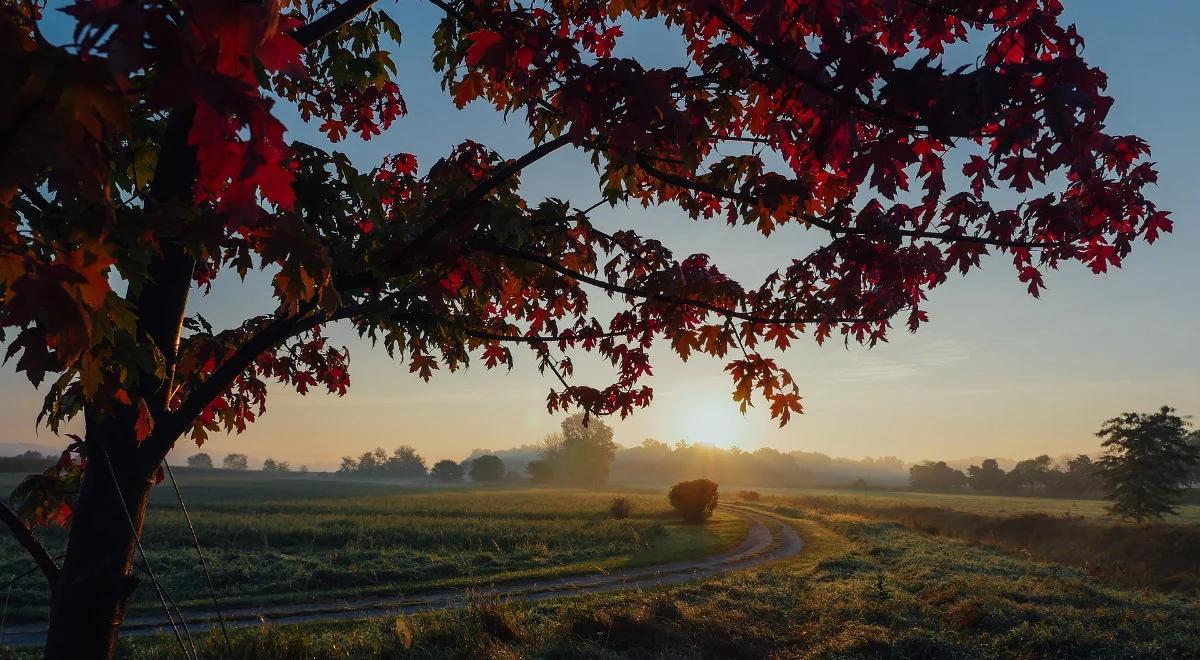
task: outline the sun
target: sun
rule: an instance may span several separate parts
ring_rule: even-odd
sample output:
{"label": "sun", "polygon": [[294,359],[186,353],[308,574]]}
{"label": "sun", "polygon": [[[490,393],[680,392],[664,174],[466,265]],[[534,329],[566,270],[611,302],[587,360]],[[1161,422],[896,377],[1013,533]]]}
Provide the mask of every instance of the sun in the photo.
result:
{"label": "sun", "polygon": [[740,414],[736,405],[728,399],[713,397],[691,402],[679,412],[682,417],[680,424],[682,437],[690,442],[698,442],[726,448],[745,442],[749,420]]}

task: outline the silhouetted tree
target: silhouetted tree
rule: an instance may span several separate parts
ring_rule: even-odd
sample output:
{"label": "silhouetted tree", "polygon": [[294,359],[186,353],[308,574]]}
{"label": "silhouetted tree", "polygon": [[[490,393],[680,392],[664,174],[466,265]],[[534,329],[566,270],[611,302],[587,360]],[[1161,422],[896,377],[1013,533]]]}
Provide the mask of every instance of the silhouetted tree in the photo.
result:
{"label": "silhouetted tree", "polygon": [[912,466],[910,470],[910,487],[915,490],[928,491],[948,491],[960,489],[967,484],[967,478],[961,471],[949,466],[943,461],[933,462],[927,461],[921,464]]}
{"label": "silhouetted tree", "polygon": [[464,469],[460,464],[452,460],[446,459],[436,462],[430,471],[430,476],[439,481],[448,483],[461,481],[464,475]]}
{"label": "silhouetted tree", "polygon": [[[538,458],[529,462],[525,467],[531,481],[535,483],[544,484],[552,483],[555,479],[555,465],[544,453]],[[558,436],[548,436],[548,440]]]}
{"label": "silhouetted tree", "polygon": [[1062,474],[1060,485],[1057,490],[1059,494],[1074,496],[1083,496],[1094,495],[1102,491],[1103,485],[1100,474],[1100,465],[1092,460],[1088,455],[1081,454],[1067,461],[1066,469]]}
{"label": "silhouetted tree", "polygon": [[579,413],[568,417],[561,422],[561,434],[548,436],[545,440],[539,459],[529,463],[526,469],[533,481],[542,483],[551,482],[574,486],[595,487],[607,482],[613,461],[618,447],[613,440],[613,429],[601,420]]}
{"label": "silhouetted tree", "polygon": [[359,474],[370,475],[378,473],[381,467],[377,457],[381,453],[386,460],[386,453],[380,448],[374,452],[368,451],[363,453],[357,461],[358,469]]}
{"label": "silhouetted tree", "polygon": [[1023,490],[1028,491],[1046,490],[1054,484],[1055,478],[1052,467],[1052,459],[1047,455],[1041,455],[1035,458],[1024,460],[1017,463],[1012,470],[1008,473],[1006,478],[1008,491],[1014,492]]}
{"label": "silhouetted tree", "polygon": [[291,472],[290,464],[285,461],[278,461],[278,462],[271,458],[266,458],[261,469],[264,471],[271,472]]}
{"label": "silhouetted tree", "polygon": [[350,456],[342,456],[341,463],[337,471],[338,474],[353,474],[358,472],[359,468],[359,464],[357,460]]}
{"label": "silhouetted tree", "polygon": [[1200,450],[1187,443],[1188,425],[1171,407],[1164,406],[1154,413],[1127,413],[1107,421],[1098,433],[1107,452],[1099,462],[1107,491],[1106,496],[1112,503],[1109,507],[1109,513],[1136,520],[1139,524],[1147,519],[1159,519],[1174,511],[1193,470],[1200,461]]}
{"label": "silhouetted tree", "polygon": [[718,485],[706,478],[677,483],[670,489],[668,496],[669,502],[675,511],[688,522],[699,523],[710,517],[718,502]]}
{"label": "silhouetted tree", "polygon": [[986,459],[978,466],[973,465],[968,468],[968,483],[972,489],[981,492],[998,492],[1004,488],[1006,481],[1006,472],[1000,468],[996,459]]}
{"label": "silhouetted tree", "polygon": [[384,472],[389,476],[400,478],[422,478],[426,476],[426,470],[425,459],[419,455],[413,447],[404,445],[395,449],[391,457],[389,457],[384,465]]}
{"label": "silhouetted tree", "polygon": [[213,469],[214,465],[211,456],[206,453],[198,453],[186,458],[188,467],[200,469]]}
{"label": "silhouetted tree", "polygon": [[248,458],[246,454],[237,453],[233,453],[225,456],[222,463],[223,468],[227,470],[248,470]]}
{"label": "silhouetted tree", "polygon": [[[1195,486],[1200,483],[1200,463],[1193,466],[1189,472],[1189,485]],[[1200,453],[1200,430],[1194,430],[1188,436],[1188,444]]]}
{"label": "silhouetted tree", "polygon": [[472,480],[478,482],[495,482],[502,481],[505,477],[505,466],[503,462],[499,457],[491,454],[478,457],[471,461],[469,471]]}

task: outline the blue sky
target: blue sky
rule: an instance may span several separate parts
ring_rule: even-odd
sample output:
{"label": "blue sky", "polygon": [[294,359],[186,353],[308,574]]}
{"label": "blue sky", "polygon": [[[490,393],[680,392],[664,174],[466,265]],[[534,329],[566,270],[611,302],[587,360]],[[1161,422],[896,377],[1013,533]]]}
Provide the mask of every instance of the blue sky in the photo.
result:
{"label": "blue sky", "polygon": [[[720,361],[695,359],[684,365],[662,350],[655,365],[655,405],[616,426],[616,440],[631,445],[646,437],[818,451],[841,456],[893,455],[912,460],[983,455],[1022,456],[1096,450],[1094,432],[1105,419],[1124,411],[1168,405],[1200,415],[1200,296],[1195,288],[1200,281],[1200,184],[1195,173],[1200,134],[1197,127],[1200,3],[1183,0],[1065,0],[1068,17],[1087,39],[1086,58],[1110,74],[1109,93],[1118,99],[1109,119],[1112,133],[1136,133],[1150,142],[1161,175],[1154,199],[1175,214],[1176,232],[1154,246],[1139,245],[1122,269],[1098,277],[1081,267],[1050,274],[1042,300],[1031,299],[1002,259],[935,291],[929,308],[932,319],[916,336],[897,331],[889,343],[870,350],[801,342],[783,358],[800,382],[807,413],[778,430],[761,410],[738,417]],[[428,386],[347,332],[336,333],[352,352],[352,392],[345,398],[277,393],[266,416],[242,437],[212,439],[206,450],[292,458],[293,464],[333,465],[339,455],[410,443],[431,458],[461,457],[477,446],[496,448],[536,441],[558,423],[544,412],[544,397],[550,385],[519,352],[513,372],[440,373]],[[336,146],[366,169],[391,152],[415,152],[425,166],[467,137],[514,157],[529,147],[525,128],[479,103],[459,112],[441,91],[429,63],[431,30],[439,16],[431,5],[407,2],[384,6],[400,24],[406,38],[394,55],[410,114],[370,144],[350,139]],[[604,209],[599,221],[663,238],[679,254],[707,252],[729,273],[753,282],[782,261],[805,252],[808,242],[799,228],[764,238],[745,229],[689,222],[675,208],[646,209]],[[522,176],[527,197],[553,195],[586,207],[599,198],[595,173],[581,154],[563,154],[537,165]],[[34,437],[33,420],[41,398],[8,366],[0,376],[0,416],[8,430],[0,441],[54,443],[47,430]],[[259,277],[240,285],[226,281],[197,307],[220,326],[270,308],[269,290]],[[654,28],[628,30],[618,53],[664,64],[680,62],[674,44]],[[293,121],[295,138],[321,144],[320,135]]]}

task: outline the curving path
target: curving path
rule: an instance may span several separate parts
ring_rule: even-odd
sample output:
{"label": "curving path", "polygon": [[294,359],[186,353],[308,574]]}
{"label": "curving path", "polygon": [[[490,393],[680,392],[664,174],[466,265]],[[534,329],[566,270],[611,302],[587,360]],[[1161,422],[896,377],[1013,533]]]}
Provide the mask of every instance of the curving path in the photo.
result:
{"label": "curving path", "polygon": [[[526,601],[539,601],[562,597],[666,586],[741,570],[793,556],[802,550],[804,543],[791,526],[762,512],[731,506],[721,506],[723,510],[750,523],[748,534],[736,547],[716,555],[679,562],[619,570],[603,573],[516,581],[473,590],[474,595],[488,595]],[[407,597],[398,595],[336,600],[287,605],[233,608],[223,611],[227,627],[244,627],[258,625],[348,621],[464,606],[469,598],[466,590],[456,589]],[[46,636],[45,623],[7,625],[0,644],[14,646],[40,645]],[[170,633],[169,624],[160,616],[126,617],[122,630],[122,636]],[[184,611],[191,633],[204,632],[217,624],[215,616],[209,611]]]}

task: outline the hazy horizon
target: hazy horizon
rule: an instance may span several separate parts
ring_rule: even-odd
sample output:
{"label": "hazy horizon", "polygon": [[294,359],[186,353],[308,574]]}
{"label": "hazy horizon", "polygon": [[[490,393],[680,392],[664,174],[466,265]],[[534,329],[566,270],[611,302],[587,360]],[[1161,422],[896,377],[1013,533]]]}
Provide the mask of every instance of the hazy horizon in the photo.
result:
{"label": "hazy horizon", "polygon": [[[1049,274],[1043,299],[1032,300],[1007,264],[990,259],[983,270],[934,290],[928,310],[932,321],[914,336],[897,327],[889,343],[870,350],[831,343],[820,349],[806,336],[781,358],[798,378],[807,413],[778,430],[761,407],[739,418],[721,360],[694,359],[684,365],[662,348],[655,350],[654,403],[628,420],[609,420],[622,444],[633,445],[650,436],[666,442],[685,439],[752,450],[764,446],[851,458],[893,455],[907,461],[992,455],[1015,458],[1097,451],[1095,432],[1103,421],[1125,411],[1173,406],[1183,414],[1200,414],[1200,351],[1195,350],[1200,304],[1194,285],[1200,281],[1200,226],[1194,221],[1200,202],[1191,161],[1200,146],[1200,134],[1193,116],[1200,99],[1192,70],[1200,5],[1192,2],[1067,1],[1067,14],[1088,41],[1087,58],[1110,75],[1109,93],[1116,98],[1110,122],[1113,133],[1136,133],[1149,141],[1162,178],[1153,199],[1174,213],[1176,232],[1152,247],[1140,242],[1123,268],[1098,277],[1079,267]],[[293,465],[334,466],[342,455],[408,443],[430,459],[461,457],[476,448],[500,449],[537,442],[562,419],[545,413],[545,395],[554,384],[538,375],[532,357],[514,349],[516,367],[509,373],[474,367],[465,373],[437,372],[428,385],[339,325],[329,331],[335,341],[350,346],[352,387],[344,399],[318,393],[302,398],[274,387],[267,414],[242,436],[213,435],[202,450],[217,456],[232,452],[289,459]],[[365,168],[390,152],[413,151],[424,169],[462,138],[479,139],[508,157],[522,153],[528,140],[520,122],[505,125],[496,111],[479,103],[457,112],[426,65],[436,7],[400,5],[390,11],[406,31],[404,45],[395,52],[411,114],[369,145],[351,139],[336,146]],[[689,223],[674,208],[597,210],[601,226],[623,222],[670,244],[678,254],[707,251],[726,272],[753,282],[802,248],[808,237],[795,226],[766,239],[743,228]],[[553,195],[585,208],[598,198],[593,171],[582,155],[570,154],[540,162],[522,177],[530,198]],[[7,427],[3,441],[62,446],[46,428],[35,432],[33,423],[45,392],[34,391],[10,363],[0,377],[0,421]],[[272,309],[266,277],[258,273],[241,286],[228,275],[193,307],[220,328]],[[634,33],[621,46],[654,64],[672,50],[652,35]],[[578,381],[602,380],[604,366],[580,358]],[[314,128],[291,122],[291,137],[324,146]],[[183,439],[173,461],[198,451]]]}

